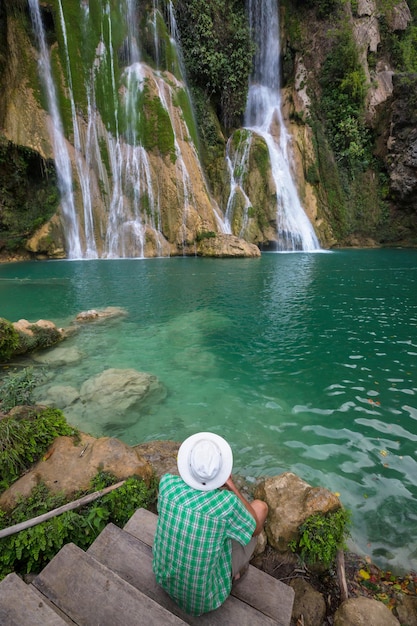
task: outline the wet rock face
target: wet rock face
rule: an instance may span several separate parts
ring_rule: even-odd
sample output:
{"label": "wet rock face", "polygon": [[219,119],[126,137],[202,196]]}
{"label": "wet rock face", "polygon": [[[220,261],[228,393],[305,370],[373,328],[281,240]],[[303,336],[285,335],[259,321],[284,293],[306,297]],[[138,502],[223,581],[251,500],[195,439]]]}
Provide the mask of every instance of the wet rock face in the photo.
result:
{"label": "wet rock face", "polygon": [[394,75],[393,80],[394,87],[391,108],[391,121],[390,132],[387,142],[386,163],[390,179],[390,188],[396,205],[411,212],[417,212],[417,74]]}

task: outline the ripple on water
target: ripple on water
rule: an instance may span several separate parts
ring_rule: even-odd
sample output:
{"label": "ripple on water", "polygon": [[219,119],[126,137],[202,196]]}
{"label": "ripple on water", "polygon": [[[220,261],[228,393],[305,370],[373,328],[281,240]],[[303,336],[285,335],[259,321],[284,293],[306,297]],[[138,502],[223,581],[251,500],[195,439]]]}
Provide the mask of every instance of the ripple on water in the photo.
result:
{"label": "ripple on water", "polygon": [[[250,478],[292,471],[311,484],[339,492],[343,504],[353,512],[353,541],[366,553],[379,555],[381,566],[393,564],[391,553],[411,567],[416,552],[415,537],[417,498],[417,414],[416,397],[417,251],[342,251],[326,255],[264,255],[254,263],[246,260],[169,259],[163,260],[18,264],[0,267],[0,277],[46,279],[46,284],[17,288],[6,281],[1,284],[2,315],[9,319],[61,319],[64,310],[67,321],[83,310],[111,305],[125,308],[129,316],[112,325],[89,325],[65,342],[82,350],[86,357],[79,363],[51,369],[49,383],[80,388],[84,380],[109,368],[133,368],[156,375],[168,392],[166,398],[147,412],[133,415],[129,427],[124,429],[115,421],[111,430],[130,444],[160,438],[179,440],[199,429],[212,429],[230,440],[234,451],[236,472]],[[65,279],[61,285],[48,278]],[[390,540],[383,552],[386,533]]]}

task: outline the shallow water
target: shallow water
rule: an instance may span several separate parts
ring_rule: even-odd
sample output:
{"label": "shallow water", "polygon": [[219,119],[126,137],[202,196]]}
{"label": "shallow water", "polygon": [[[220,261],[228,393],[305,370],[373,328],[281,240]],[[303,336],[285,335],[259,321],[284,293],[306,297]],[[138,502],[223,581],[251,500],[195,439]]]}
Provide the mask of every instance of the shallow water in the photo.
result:
{"label": "shallow water", "polygon": [[325,486],[339,494],[344,505],[352,511],[354,547],[385,568],[417,569],[417,449],[417,251],[395,250],[352,250],[327,253],[265,254],[254,260],[218,260],[191,258],[20,263],[0,266],[0,315],[9,319],[50,319],[60,326],[68,326],[79,311],[110,306],[124,307],[129,315],[108,322],[87,324],[57,350],[77,348],[82,360],[50,370],[39,398],[46,397],[48,387],[59,384],[79,388],[86,379],[108,368],[133,368],[156,375],[166,389],[165,399],[151,406],[145,414],[104,415],[94,407],[64,411],[70,423],[94,433],[116,436],[131,444],[153,439],[181,439],[198,430],[213,430],[229,439],[235,455],[234,471],[253,481],[258,476],[293,471],[311,484]]}

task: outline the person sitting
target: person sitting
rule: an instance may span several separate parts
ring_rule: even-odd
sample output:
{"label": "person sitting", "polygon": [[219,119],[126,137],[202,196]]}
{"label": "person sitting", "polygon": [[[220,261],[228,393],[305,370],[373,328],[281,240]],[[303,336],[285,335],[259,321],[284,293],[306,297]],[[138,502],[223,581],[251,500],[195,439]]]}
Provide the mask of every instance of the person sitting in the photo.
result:
{"label": "person sitting", "polygon": [[229,443],[219,435],[208,432],[200,432],[189,437],[180,445],[177,461],[179,475],[166,474],[161,478],[157,504],[158,518],[153,550],[153,569],[157,582],[184,611],[192,615],[200,615],[218,608],[230,594],[233,582],[239,579],[247,568],[257,542],[257,535],[262,531],[268,512],[268,505],[260,500],[248,501],[239,491],[232,480],[233,454]]}

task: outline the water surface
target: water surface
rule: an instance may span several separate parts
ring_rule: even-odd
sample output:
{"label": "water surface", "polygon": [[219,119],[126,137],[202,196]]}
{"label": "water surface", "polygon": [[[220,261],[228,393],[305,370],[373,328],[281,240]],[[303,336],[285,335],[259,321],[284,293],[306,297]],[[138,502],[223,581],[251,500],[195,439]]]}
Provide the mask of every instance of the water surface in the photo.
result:
{"label": "water surface", "polygon": [[353,514],[353,541],[357,550],[369,555],[384,568],[417,569],[417,464],[416,453],[417,429],[417,251],[350,250],[327,253],[264,254],[260,259],[222,260],[187,258],[107,261],[53,261],[0,265],[0,315],[9,319],[50,319],[60,326],[67,326],[81,310],[111,306],[123,307],[128,315],[104,324],[88,324],[59,347],[80,349],[82,361],[52,370],[40,394],[46,395],[48,386],[60,384],[79,388],[86,379],[108,368],[131,368],[155,374],[167,390],[166,398],[142,415],[116,415],[103,423],[93,406],[84,413],[65,411],[69,421],[95,434],[114,435],[131,444],[158,438],[180,440],[199,429],[213,430],[229,439],[235,454],[234,470],[250,480],[291,470],[311,484],[324,486],[340,494],[342,502]]}

